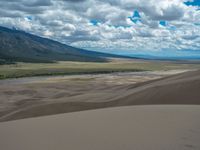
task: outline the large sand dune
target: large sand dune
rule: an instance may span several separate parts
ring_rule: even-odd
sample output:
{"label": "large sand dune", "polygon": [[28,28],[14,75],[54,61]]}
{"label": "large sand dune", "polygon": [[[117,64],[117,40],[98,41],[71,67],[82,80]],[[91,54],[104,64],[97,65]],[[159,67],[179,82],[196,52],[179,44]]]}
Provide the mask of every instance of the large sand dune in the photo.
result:
{"label": "large sand dune", "polygon": [[159,105],[155,106],[151,105],[152,106],[133,106],[112,108],[86,111],[63,114],[44,117],[7,122],[0,124],[0,149],[5,150],[200,150],[200,145],[199,141],[200,137],[200,106],[188,105],[175,105]]}
{"label": "large sand dune", "polygon": [[2,109],[6,109],[0,113],[0,121],[5,121],[40,116],[77,111],[101,108],[119,106],[137,105],[158,104],[200,104],[200,71],[191,71],[180,74],[169,76],[162,78],[156,79],[154,74],[146,76],[140,74],[137,78],[136,76],[131,79],[132,75],[119,77],[108,76],[99,78],[95,77],[87,78],[73,78],[69,80],[60,79],[52,80],[27,83],[12,85],[14,84],[2,86],[0,90],[1,94],[0,100]]}
{"label": "large sand dune", "polygon": [[[1,91],[10,89],[10,91],[4,92],[4,96],[8,95],[11,105],[4,106],[12,106],[15,108],[2,112],[1,121],[6,121],[18,119],[24,119],[13,121],[0,123],[0,149],[5,150],[53,150],[57,149],[62,150],[122,150],[180,150],[196,150],[200,149],[200,118],[200,71],[191,71],[183,73],[153,80],[149,80],[140,79],[136,82],[129,79],[126,83],[124,77],[115,79],[107,79],[113,83],[108,83],[105,78],[88,80],[88,78],[75,79],[77,82],[71,80],[62,80],[59,82],[54,80],[27,83],[12,85],[6,84],[1,87]],[[15,95],[31,97],[35,95],[36,92],[38,97],[37,102],[33,99],[27,102],[27,100],[21,101],[17,101],[19,107],[14,107],[16,103],[12,96],[21,99]],[[39,116],[54,114],[63,113],[63,114],[34,118],[28,118]],[[89,110],[88,109],[104,108],[105,109]],[[74,112],[81,110],[86,110],[88,111]],[[49,96],[42,99],[41,96]],[[117,107],[115,108],[106,108],[104,107]],[[35,90],[40,88],[40,92]],[[58,96],[58,91],[61,91]],[[119,83],[114,82],[119,81]]]}

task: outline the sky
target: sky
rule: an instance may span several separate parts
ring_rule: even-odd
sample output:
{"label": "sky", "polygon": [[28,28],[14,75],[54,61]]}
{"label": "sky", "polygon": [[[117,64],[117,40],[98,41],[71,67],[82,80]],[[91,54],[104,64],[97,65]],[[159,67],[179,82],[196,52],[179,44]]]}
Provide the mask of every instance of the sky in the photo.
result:
{"label": "sky", "polygon": [[130,52],[165,51],[169,50],[170,53],[181,50],[200,51],[200,0],[28,0],[0,0],[0,26],[15,28],[41,36],[56,40],[69,45],[82,48],[93,50],[113,52],[113,51],[122,52]]}

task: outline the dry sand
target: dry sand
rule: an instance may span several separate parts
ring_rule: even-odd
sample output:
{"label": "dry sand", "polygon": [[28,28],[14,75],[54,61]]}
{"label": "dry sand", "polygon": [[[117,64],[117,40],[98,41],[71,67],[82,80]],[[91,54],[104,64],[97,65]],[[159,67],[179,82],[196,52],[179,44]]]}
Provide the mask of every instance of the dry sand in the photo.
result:
{"label": "dry sand", "polygon": [[[138,105],[157,104],[200,104],[200,71],[189,71],[181,74],[169,76],[161,72],[156,74],[151,72],[136,73],[130,74],[122,74],[90,76],[83,76],[51,78],[43,79],[39,80],[29,79],[16,80],[15,83],[2,81],[0,89],[0,121],[6,121],[25,118],[47,115],[77,111],[118,106]],[[167,74],[173,74],[168,72]]]}
{"label": "dry sand", "polygon": [[180,106],[179,105],[173,106],[167,105],[163,106],[159,105],[155,106],[133,106],[103,109],[78,112],[50,116],[37,118],[0,123],[0,149],[5,150],[200,150],[200,106],[196,106],[192,105],[188,106],[184,105]]}
{"label": "dry sand", "polygon": [[[185,73],[169,76],[160,72],[155,75],[150,73],[137,74],[110,75],[74,77],[42,78],[39,80],[33,78],[8,81],[2,81],[0,89],[0,121],[16,120],[17,121],[3,122],[0,123],[0,149],[5,150],[103,150],[196,150],[200,149],[200,82],[200,71],[190,71]],[[32,117],[40,116],[54,114],[50,116],[34,118],[29,118]],[[89,110],[88,109],[104,108],[105,109]],[[117,107],[115,108],[106,108],[104,107]],[[139,106],[129,106],[131,105],[141,105]],[[80,112],[72,112],[74,111],[82,111]],[[65,113],[57,115],[59,113]]]}

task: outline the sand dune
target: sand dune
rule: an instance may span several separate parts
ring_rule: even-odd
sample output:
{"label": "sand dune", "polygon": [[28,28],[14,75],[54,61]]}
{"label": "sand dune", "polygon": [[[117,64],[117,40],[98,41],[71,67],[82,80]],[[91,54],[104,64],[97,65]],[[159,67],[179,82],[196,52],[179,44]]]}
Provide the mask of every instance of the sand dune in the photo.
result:
{"label": "sand dune", "polygon": [[131,94],[124,97],[118,100],[120,103],[129,104],[137,104],[135,105],[148,104],[200,104],[200,71],[190,71],[192,72],[187,72],[182,74],[176,75],[157,81],[147,84],[142,85],[136,89],[133,85],[133,89]]}
{"label": "sand dune", "polygon": [[63,114],[44,117],[7,122],[0,124],[0,146],[2,150],[57,150],[55,149],[64,150],[132,150],[196,150],[200,149],[200,145],[199,141],[200,137],[200,106],[186,105],[178,106],[180,105],[159,105],[155,106],[151,105],[152,106],[133,106],[112,108],[86,111]]}
{"label": "sand dune", "polygon": [[[10,93],[11,89],[8,94],[4,92],[5,97],[9,94],[15,98],[21,99],[17,102],[10,97],[11,101],[7,104],[16,104],[3,112],[0,118],[0,121],[5,121],[39,116],[70,112],[77,111],[100,108],[120,106],[137,105],[160,104],[200,104],[200,71],[190,71],[182,74],[174,75],[160,79],[152,80],[144,82],[134,83],[130,82],[129,85],[127,82],[123,83],[117,84],[113,81],[119,81],[119,78],[117,78],[110,83],[102,82],[104,78],[100,79],[102,80],[84,78],[75,82],[61,80],[61,82],[36,83],[21,85],[21,87],[17,86],[15,90],[21,89],[18,91],[13,91],[14,93]],[[23,94],[25,100],[21,100]],[[11,90],[14,87],[12,84]],[[121,78],[124,80],[124,77]]]}
{"label": "sand dune", "polygon": [[[161,150],[165,149],[176,150],[196,150],[200,149],[200,145],[199,141],[200,137],[200,90],[200,71],[192,71],[184,73],[147,81],[127,84],[127,82],[118,84],[113,83],[105,84],[105,82],[97,82],[97,80],[87,80],[86,84],[82,81],[67,83],[62,81],[58,83],[53,82],[43,83],[22,84],[20,91],[7,91],[4,96],[8,95],[13,96],[26,94],[27,98],[34,96],[36,92],[38,97],[37,102],[33,99],[27,102],[27,100],[17,102],[18,109],[9,110],[2,115],[0,119],[2,121],[16,120],[17,121],[4,122],[0,123],[0,144],[1,149],[6,150],[55,150],[55,149],[64,150],[68,149],[73,150],[122,150]],[[46,99],[40,96],[48,95],[52,96],[52,101],[45,101]],[[36,87],[44,88],[40,92],[32,91],[37,89]],[[33,118],[32,117],[50,115],[52,116]],[[55,91],[63,91],[60,93],[55,93]],[[104,109],[107,107],[117,107],[111,108]],[[96,110],[88,110],[90,109],[98,109]],[[65,92],[63,88],[67,89]]]}

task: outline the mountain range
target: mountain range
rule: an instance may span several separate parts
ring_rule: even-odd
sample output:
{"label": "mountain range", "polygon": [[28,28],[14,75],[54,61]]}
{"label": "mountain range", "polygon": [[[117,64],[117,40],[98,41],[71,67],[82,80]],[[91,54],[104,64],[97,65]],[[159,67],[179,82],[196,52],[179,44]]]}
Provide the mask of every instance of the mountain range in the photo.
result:
{"label": "mountain range", "polygon": [[103,53],[90,51],[77,48],[69,46],[53,40],[41,37],[22,31],[15,29],[11,29],[4,27],[0,27],[0,64],[8,63],[21,62],[33,62],[37,63],[44,62],[67,61],[73,61],[94,62],[106,62],[108,57],[125,57],[123,56]]}

